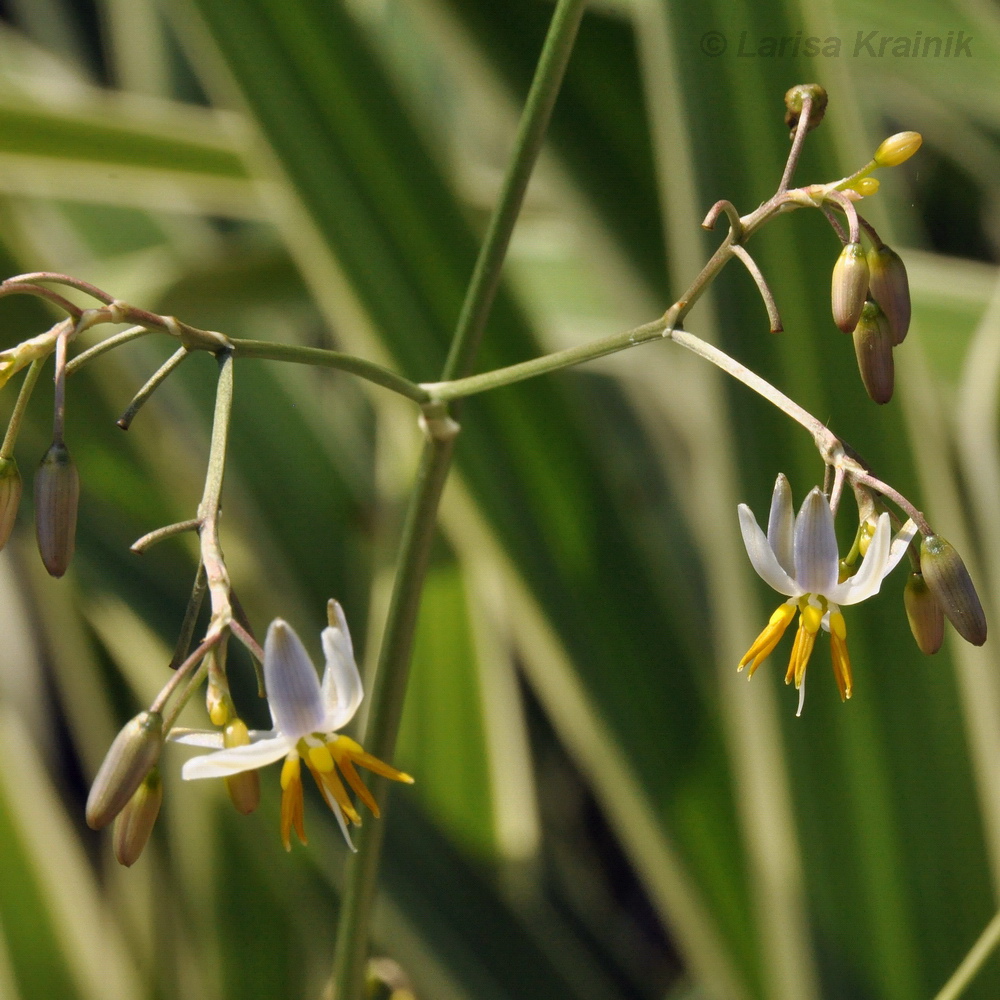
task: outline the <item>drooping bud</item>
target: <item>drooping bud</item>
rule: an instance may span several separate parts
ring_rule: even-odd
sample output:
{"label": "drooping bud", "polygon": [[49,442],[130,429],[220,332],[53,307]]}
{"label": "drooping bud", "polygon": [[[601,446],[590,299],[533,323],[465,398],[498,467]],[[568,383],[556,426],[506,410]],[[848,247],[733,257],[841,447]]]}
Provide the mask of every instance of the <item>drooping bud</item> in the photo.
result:
{"label": "drooping bud", "polygon": [[0,459],[0,550],[4,547],[9,539],[13,529],[22,492],[22,480],[15,459],[11,457],[6,459]]}
{"label": "drooping bud", "polygon": [[878,404],[885,404],[892,398],[894,385],[893,336],[887,319],[876,302],[869,300],[864,305],[860,319],[853,333],[855,350],[861,377],[870,398]]}
{"label": "drooping bud", "polygon": [[834,267],[832,277],[832,311],[835,324],[845,333],[851,333],[856,327],[866,300],[869,276],[869,269],[865,253],[860,243],[848,243],[844,248]]}
{"label": "drooping bud", "polygon": [[984,612],[973,582],[961,558],[952,545],[938,535],[930,535],[922,539],[920,551],[920,568],[927,585],[951,623],[963,638],[974,645],[982,646],[987,639],[987,624]]}
{"label": "drooping bud", "polygon": [[808,96],[811,100],[811,108],[807,132],[818,126],[824,117],[828,102],[828,96],[826,90],[818,84],[801,84],[792,87],[786,93],[784,99],[787,110],[785,117],[785,123],[794,135],[802,110],[804,97]]}
{"label": "drooping bud", "polygon": [[160,810],[163,796],[162,782],[158,769],[154,767],[146,776],[115,820],[113,838],[115,857],[121,865],[129,867],[139,858],[148,840]]}
{"label": "drooping bud", "polygon": [[887,317],[893,336],[895,345],[902,343],[908,331],[911,315],[911,304],[907,272],[902,260],[890,247],[884,246],[871,248],[867,255],[870,293]]}
{"label": "drooping bud", "polygon": [[86,808],[86,822],[92,829],[101,829],[113,820],[122,810],[158,760],[163,742],[162,715],[144,710],[130,720],[118,734],[109,749],[90,790]]}
{"label": "drooping bud", "polygon": [[[224,778],[226,787],[233,805],[242,815],[249,815],[257,808],[260,798],[260,784],[257,770],[249,770]],[[225,748],[249,745],[250,739],[246,725],[241,719],[235,718],[225,726],[223,740]]]}
{"label": "drooping bud", "polygon": [[922,137],[919,133],[912,131],[905,131],[892,135],[883,141],[874,154],[873,159],[879,167],[891,167],[900,165],[912,156],[920,147],[922,143]]}
{"label": "drooping bud", "polygon": [[74,552],[79,488],[79,475],[64,443],[55,440],[46,453],[35,475],[34,489],[36,532],[39,549],[44,565],[51,576],[60,577],[65,574]]}
{"label": "drooping bud", "polygon": [[941,606],[928,586],[922,574],[914,572],[910,574],[904,590],[904,605],[911,632],[920,650],[927,655],[935,654],[943,644],[944,616]]}

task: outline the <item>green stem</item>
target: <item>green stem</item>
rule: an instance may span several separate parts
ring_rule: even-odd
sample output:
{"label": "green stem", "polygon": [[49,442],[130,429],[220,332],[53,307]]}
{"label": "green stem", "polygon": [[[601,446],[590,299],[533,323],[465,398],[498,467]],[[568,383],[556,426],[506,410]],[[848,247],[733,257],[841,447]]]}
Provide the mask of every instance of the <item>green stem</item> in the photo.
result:
{"label": "green stem", "polygon": [[[585,0],[558,0],[522,116],[514,151],[465,296],[441,381],[469,373],[500,281],[503,260],[566,68],[585,6]],[[372,688],[366,743],[370,752],[384,758],[392,758],[407,684],[409,665],[426,568],[436,528],[437,510],[454,451],[454,433],[436,435],[430,425],[400,544],[398,567],[377,669]],[[383,824],[365,824],[359,837],[358,852],[349,861],[339,916],[333,973],[329,987],[336,1000],[362,1000],[369,925],[383,835]],[[376,781],[373,793],[384,806],[386,781]]]}
{"label": "green stem", "polygon": [[454,380],[422,385],[433,401],[448,402],[509,385],[544,374],[609,355],[649,341],[662,340],[667,334],[667,320],[659,319],[651,323],[586,344],[580,345],[493,371]]}
{"label": "green stem", "polygon": [[302,346],[241,339],[232,339],[234,357],[284,361],[346,371],[398,393],[420,404],[426,403],[429,398],[427,393],[415,383],[382,366],[355,356],[332,351]]}
{"label": "green stem", "polygon": [[186,347],[181,347],[152,375],[136,394],[122,415],[116,422],[121,429],[127,431],[135,417],[155,391],[190,354]]}
{"label": "green stem", "polygon": [[1000,913],[996,913],[946,984],[933,1000],[956,1000],[964,991],[1000,942]]}
{"label": "green stem", "polygon": [[551,115],[575,41],[578,27],[586,4],[585,0],[564,0],[557,5],[522,114],[512,157],[477,260],[442,375],[442,381],[466,375],[471,369],[499,283],[504,260],[513,228],[520,211],[527,185],[542,145]]}
{"label": "green stem", "polygon": [[72,375],[84,365],[95,358],[123,344],[152,333],[153,329],[143,326],[133,326],[126,330],[107,338],[99,343],[82,352],[67,364],[66,371],[67,376]]}
{"label": "green stem", "polygon": [[203,495],[196,514],[200,522],[200,544],[202,564],[205,570],[211,606],[211,619],[208,635],[218,635],[228,628],[232,613],[229,597],[230,582],[218,536],[218,527],[221,493],[224,475],[229,428],[233,399],[233,375],[234,361],[231,350],[219,354],[219,374],[210,448]]}
{"label": "green stem", "polygon": [[47,358],[39,358],[32,362],[23,382],[0,449],[0,459],[8,460],[12,457],[15,443],[30,399]]}

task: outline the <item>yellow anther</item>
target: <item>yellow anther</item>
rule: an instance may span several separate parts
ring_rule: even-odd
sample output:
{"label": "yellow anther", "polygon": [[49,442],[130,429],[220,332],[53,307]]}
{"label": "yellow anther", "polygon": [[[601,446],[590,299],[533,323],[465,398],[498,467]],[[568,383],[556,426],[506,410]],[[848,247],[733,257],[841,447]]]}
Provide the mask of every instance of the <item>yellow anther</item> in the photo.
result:
{"label": "yellow anther", "polygon": [[301,784],[301,775],[300,760],[297,754],[287,756],[283,764],[280,779],[281,789],[286,792],[293,784]]}
{"label": "yellow anther", "polygon": [[831,634],[835,635],[841,640],[846,640],[846,636],[847,632],[845,619],[840,612],[834,612],[830,614],[829,622]]}
{"label": "yellow anther", "polygon": [[822,610],[811,605],[807,605],[801,612],[801,627],[814,636],[819,629],[824,615]]}
{"label": "yellow anther", "polygon": [[334,762],[329,749],[324,745],[312,746],[308,748],[308,754],[310,763],[315,769],[321,773],[326,773],[332,771],[334,767]]}
{"label": "yellow anther", "polygon": [[220,700],[215,702],[211,707],[210,712],[210,718],[213,724],[218,727],[225,726],[229,719],[229,713],[228,708],[224,701]]}
{"label": "yellow anther", "polygon": [[795,605],[786,603],[779,606],[771,616],[768,624],[753,643],[738,665],[738,670],[742,670],[746,665],[751,664],[747,675],[751,677],[759,665],[767,658],[777,645],[795,614],[797,609]]}

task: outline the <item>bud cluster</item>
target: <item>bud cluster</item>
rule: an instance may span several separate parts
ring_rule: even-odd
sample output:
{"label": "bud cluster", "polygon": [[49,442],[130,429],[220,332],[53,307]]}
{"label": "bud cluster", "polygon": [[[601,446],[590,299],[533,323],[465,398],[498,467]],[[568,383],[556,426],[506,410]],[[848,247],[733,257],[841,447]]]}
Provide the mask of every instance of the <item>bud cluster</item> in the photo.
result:
{"label": "bud cluster", "polygon": [[893,349],[905,339],[910,324],[911,308],[907,273],[901,258],[888,246],[881,243],[865,252],[860,243],[850,241],[844,247],[833,269],[831,293],[832,312],[835,324],[843,331],[852,334],[861,378],[871,399],[880,404],[887,403],[892,397],[894,385]]}

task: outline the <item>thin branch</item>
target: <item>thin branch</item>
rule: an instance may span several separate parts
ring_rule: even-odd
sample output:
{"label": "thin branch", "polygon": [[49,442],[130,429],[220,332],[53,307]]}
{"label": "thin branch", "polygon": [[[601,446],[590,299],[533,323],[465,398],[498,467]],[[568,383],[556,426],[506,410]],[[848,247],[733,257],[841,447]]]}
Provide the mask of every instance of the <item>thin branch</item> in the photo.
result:
{"label": "thin branch", "polygon": [[141,537],[129,548],[134,554],[142,554],[159,542],[176,535],[199,529],[201,522],[197,518],[170,524],[154,530]]}
{"label": "thin branch", "polygon": [[28,404],[44,365],[47,358],[39,358],[32,362],[24,379],[0,449],[0,459],[8,459],[12,457],[15,444]]}
{"label": "thin branch", "polygon": [[108,306],[115,301],[114,297],[89,282],[67,275],[55,272],[31,272],[9,278],[5,283],[19,283],[45,281],[66,285],[82,291]]}
{"label": "thin branch", "polygon": [[191,354],[186,347],[181,347],[152,375],[136,394],[122,415],[116,422],[121,429],[127,431],[138,412],[156,390],[180,365]]}
{"label": "thin branch", "polygon": [[42,298],[51,302],[68,313],[76,319],[82,314],[83,310],[73,303],[53,290],[33,284],[16,282],[12,284],[13,279],[0,283],[0,297],[15,294],[24,294]]}
{"label": "thin branch", "polygon": [[233,355],[238,358],[252,358],[282,361],[346,371],[391,390],[420,404],[428,402],[430,397],[421,387],[400,375],[373,362],[347,354],[303,346],[242,339],[231,339]]}
{"label": "thin branch", "polygon": [[805,93],[802,97],[802,108],[796,126],[791,149],[788,156],[781,181],[777,190],[779,194],[785,192],[788,188],[801,154],[805,137],[808,131],[812,110],[813,100],[811,95]]}
{"label": "thin branch", "polygon": [[783,332],[783,326],[774,297],[760,268],[745,247],[735,243],[731,249],[734,256],[738,257],[746,267],[756,283],[767,310],[771,333]]}
{"label": "thin branch", "polygon": [[145,326],[137,325],[109,337],[97,344],[82,352],[67,364],[66,371],[67,376],[72,375],[84,365],[95,358],[123,344],[147,335],[155,331]]}

